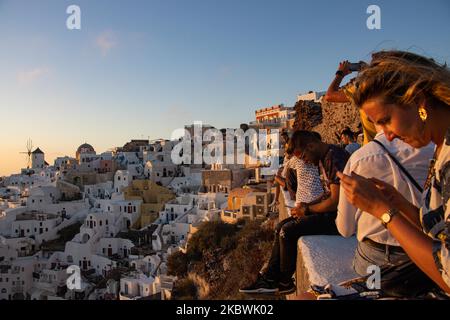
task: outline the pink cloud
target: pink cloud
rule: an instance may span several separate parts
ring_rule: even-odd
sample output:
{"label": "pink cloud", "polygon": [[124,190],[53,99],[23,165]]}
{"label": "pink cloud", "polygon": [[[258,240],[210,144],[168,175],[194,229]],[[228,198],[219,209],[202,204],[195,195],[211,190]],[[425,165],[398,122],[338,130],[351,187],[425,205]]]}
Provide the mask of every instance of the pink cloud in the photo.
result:
{"label": "pink cloud", "polygon": [[102,56],[106,56],[110,51],[111,50],[118,45],[117,39],[113,32],[109,31],[104,31],[106,32],[103,32],[97,37],[95,41],[95,45],[100,51],[102,55]]}
{"label": "pink cloud", "polygon": [[49,69],[46,67],[37,67],[30,70],[21,71],[17,74],[17,78],[18,82],[22,85],[30,84],[47,75],[50,73]]}

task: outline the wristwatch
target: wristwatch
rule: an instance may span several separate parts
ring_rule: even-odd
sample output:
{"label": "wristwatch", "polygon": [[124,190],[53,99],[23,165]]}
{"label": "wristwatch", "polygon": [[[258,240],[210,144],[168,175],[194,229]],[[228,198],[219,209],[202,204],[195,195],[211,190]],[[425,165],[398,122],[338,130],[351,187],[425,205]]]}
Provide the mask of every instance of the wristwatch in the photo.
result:
{"label": "wristwatch", "polygon": [[309,204],[305,203],[302,203],[302,206],[304,210],[304,215],[306,216],[311,214],[310,208]]}
{"label": "wristwatch", "polygon": [[335,75],[338,76],[344,77],[344,72],[340,70],[339,70],[337,71],[336,71]]}
{"label": "wristwatch", "polygon": [[386,212],[382,214],[381,219],[382,223],[385,228],[387,228],[387,225],[391,222],[393,217],[400,211],[396,210],[398,209],[392,208]]}

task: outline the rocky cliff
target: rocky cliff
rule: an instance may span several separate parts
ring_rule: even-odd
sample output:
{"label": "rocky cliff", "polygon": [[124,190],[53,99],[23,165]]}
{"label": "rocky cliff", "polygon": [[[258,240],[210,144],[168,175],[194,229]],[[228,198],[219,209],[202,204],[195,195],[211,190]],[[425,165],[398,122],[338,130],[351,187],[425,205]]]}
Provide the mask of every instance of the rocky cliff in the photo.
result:
{"label": "rocky cliff", "polygon": [[348,127],[354,132],[359,132],[360,122],[359,111],[349,103],[327,103],[329,102],[316,103],[312,101],[299,101],[295,106],[296,115],[293,128],[296,130],[310,130],[315,131],[321,134],[323,140],[328,143],[339,144],[338,136],[336,134],[346,127]]}

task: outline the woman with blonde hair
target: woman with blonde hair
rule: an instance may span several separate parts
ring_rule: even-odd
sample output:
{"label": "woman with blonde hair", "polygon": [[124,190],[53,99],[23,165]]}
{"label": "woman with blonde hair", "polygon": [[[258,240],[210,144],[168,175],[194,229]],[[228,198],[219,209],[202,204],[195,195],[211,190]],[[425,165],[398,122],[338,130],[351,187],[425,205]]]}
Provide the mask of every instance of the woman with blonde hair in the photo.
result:
{"label": "woman with blonde hair", "polygon": [[450,80],[450,72],[446,65],[440,65],[433,60],[410,52],[394,51],[374,53],[372,62],[360,72],[353,85],[346,89],[346,94],[353,103],[364,111],[372,122],[382,127],[388,140],[398,138],[416,148],[421,148],[432,142],[436,145],[434,156],[430,163],[428,178],[424,187],[422,208],[418,208],[411,204],[393,187],[377,179],[367,179],[353,173],[349,176],[340,173],[341,184],[349,201],[355,206],[381,220],[384,225],[397,240],[414,263],[448,295],[450,295]]}

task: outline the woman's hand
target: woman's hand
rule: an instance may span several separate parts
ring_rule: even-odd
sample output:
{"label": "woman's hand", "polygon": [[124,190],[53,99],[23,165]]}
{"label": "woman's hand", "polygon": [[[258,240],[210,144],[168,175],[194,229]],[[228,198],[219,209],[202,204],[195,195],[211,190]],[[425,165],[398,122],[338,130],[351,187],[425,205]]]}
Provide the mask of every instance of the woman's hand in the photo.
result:
{"label": "woman's hand", "polygon": [[378,187],[376,182],[370,179],[365,178],[353,172],[352,172],[351,176],[345,175],[338,171],[338,176],[341,181],[341,185],[343,188],[348,201],[361,210],[369,213],[378,218],[384,213],[394,206],[394,205],[385,194],[387,189],[383,190]]}
{"label": "woman's hand", "polygon": [[376,178],[370,178],[371,181],[375,183],[376,186],[383,194],[393,207],[397,208],[401,211],[407,211],[408,207],[412,204],[399,192],[391,185],[387,183]]}
{"label": "woman's hand", "polygon": [[350,65],[349,61],[345,60],[345,61],[340,62],[338,69],[338,71],[342,71],[344,76],[344,77],[352,72],[350,71],[349,67]]}

